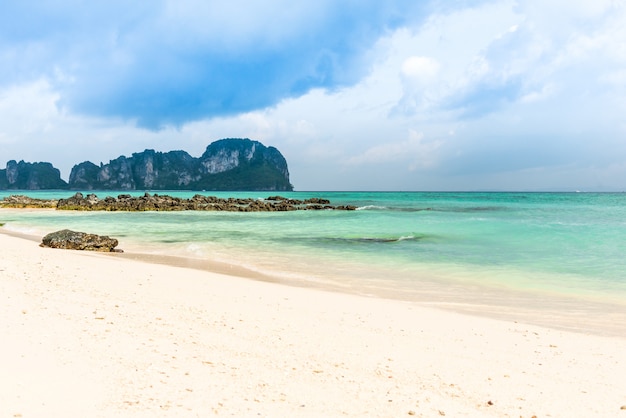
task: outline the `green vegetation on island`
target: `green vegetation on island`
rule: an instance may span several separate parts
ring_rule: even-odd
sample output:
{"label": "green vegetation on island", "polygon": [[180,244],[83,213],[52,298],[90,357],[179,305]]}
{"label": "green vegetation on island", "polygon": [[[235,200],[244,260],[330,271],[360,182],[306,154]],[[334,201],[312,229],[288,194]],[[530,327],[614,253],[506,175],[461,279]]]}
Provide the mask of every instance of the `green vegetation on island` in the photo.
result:
{"label": "green vegetation on island", "polygon": [[121,156],[104,164],[97,165],[88,161],[76,165],[72,168],[68,183],[60,179],[60,172],[49,163],[33,163],[9,161],[6,169],[0,170],[0,189],[20,190],[60,189],[83,190],[200,190],[223,191],[292,191],[293,187],[290,182],[287,162],[281,153],[274,147],[267,147],[255,140],[231,138],[221,140],[211,143],[201,157],[195,158],[184,151],[157,152],[153,149],[134,154],[130,157]]}

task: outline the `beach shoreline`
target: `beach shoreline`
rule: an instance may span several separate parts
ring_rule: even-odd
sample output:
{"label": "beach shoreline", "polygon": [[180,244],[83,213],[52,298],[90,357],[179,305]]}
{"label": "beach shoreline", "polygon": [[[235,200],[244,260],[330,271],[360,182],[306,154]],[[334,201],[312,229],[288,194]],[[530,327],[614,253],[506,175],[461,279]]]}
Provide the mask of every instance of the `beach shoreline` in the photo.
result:
{"label": "beach shoreline", "polygon": [[[582,295],[571,295],[542,291],[464,282],[445,282],[420,278],[424,285],[419,292],[398,288],[345,286],[329,281],[299,279],[261,271],[254,268],[207,258],[197,258],[176,254],[165,254],[162,249],[158,252],[145,252],[135,244],[131,250],[120,253],[102,254],[121,259],[126,259],[143,263],[192,269],[214,274],[218,274],[281,285],[368,297],[416,303],[420,305],[465,314],[503,320],[515,321],[562,330],[605,336],[626,336],[626,300],[614,299],[610,300]],[[40,236],[0,228],[0,233],[38,243],[42,242]],[[32,209],[37,211],[49,209]]]}
{"label": "beach shoreline", "polygon": [[40,248],[34,241],[1,233],[0,240],[3,256],[0,265],[0,332],[5,342],[0,367],[6,371],[0,381],[0,416],[205,416],[213,414],[247,416],[512,416],[626,416],[623,377],[626,373],[626,338],[598,336],[448,311],[413,302],[375,298],[247,279],[195,269],[150,263],[112,255]]}

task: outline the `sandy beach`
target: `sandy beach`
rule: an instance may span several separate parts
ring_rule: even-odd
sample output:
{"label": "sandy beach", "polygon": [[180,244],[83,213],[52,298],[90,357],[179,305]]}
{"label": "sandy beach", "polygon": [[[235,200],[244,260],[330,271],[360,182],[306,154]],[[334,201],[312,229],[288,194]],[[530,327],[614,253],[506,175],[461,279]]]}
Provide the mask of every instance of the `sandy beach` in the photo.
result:
{"label": "sandy beach", "polygon": [[265,416],[478,417],[626,417],[626,338],[570,332],[526,323],[457,313],[409,302],[364,297],[282,285],[186,268],[143,262],[111,255],[41,248],[33,241],[0,233],[0,336],[2,343],[0,362],[0,417],[146,417]]}

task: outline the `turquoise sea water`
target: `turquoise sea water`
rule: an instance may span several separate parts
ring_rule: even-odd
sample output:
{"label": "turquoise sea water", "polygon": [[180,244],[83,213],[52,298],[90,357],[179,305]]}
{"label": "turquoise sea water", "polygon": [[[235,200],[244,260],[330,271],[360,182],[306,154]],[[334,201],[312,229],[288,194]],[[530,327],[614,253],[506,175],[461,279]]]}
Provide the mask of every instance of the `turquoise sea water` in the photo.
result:
{"label": "turquoise sea water", "polygon": [[[462,296],[466,289],[508,289],[577,296],[626,304],[626,193],[542,193],[290,192],[281,195],[295,198],[326,197],[334,204],[352,204],[360,208],[355,211],[307,211],[268,213],[176,212],[152,212],[130,213],[45,211],[0,211],[0,222],[9,230],[40,235],[65,228],[117,237],[124,251],[174,255],[216,261],[245,267],[284,281],[330,287],[368,294],[392,294],[410,299],[423,299],[447,289]],[[242,197],[265,198],[273,193],[255,192],[251,193],[205,193],[222,197]],[[22,194],[42,198],[71,196],[73,192],[29,192]],[[197,192],[161,192],[181,197],[191,197]],[[100,198],[118,193],[96,192]],[[16,192],[0,192],[0,198]]]}

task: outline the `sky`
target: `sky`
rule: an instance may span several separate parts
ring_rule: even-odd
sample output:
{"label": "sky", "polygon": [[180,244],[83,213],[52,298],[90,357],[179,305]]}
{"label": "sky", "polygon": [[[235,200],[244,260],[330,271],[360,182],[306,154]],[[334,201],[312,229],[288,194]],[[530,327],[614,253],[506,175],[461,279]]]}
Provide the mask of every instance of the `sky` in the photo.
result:
{"label": "sky", "polygon": [[626,191],[626,0],[386,0],[262,0],[153,0],[84,2],[75,0],[6,0],[0,6],[0,169],[10,159],[51,162],[67,181],[72,165],[88,160],[97,164],[149,148],[164,152],[182,149],[199,158],[209,143],[222,138],[249,138],[279,149],[288,161],[291,181],[297,190],[501,191]]}

